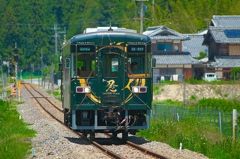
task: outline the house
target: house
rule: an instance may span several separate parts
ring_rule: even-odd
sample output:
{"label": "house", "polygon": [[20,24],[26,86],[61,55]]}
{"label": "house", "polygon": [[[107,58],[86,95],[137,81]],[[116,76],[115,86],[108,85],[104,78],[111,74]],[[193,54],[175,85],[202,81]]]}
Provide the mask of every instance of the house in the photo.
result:
{"label": "house", "polygon": [[209,65],[207,66],[213,69],[214,69],[216,73],[218,78],[221,79],[230,80],[231,78],[231,70],[235,67],[240,67],[240,16],[235,15],[231,16],[224,16],[214,15],[209,26],[208,31],[204,36],[204,40],[202,44],[207,46],[209,51],[208,55],[209,61]]}
{"label": "house", "polygon": [[190,52],[192,56],[192,57],[196,59],[198,56],[199,58],[199,53],[202,52],[206,52],[204,53],[208,54],[208,47],[203,45],[202,44],[202,43],[204,39],[204,34],[208,33],[207,32],[207,30],[205,30],[196,34],[182,34],[189,37],[191,39],[182,42],[182,50],[188,52]]}
{"label": "house", "polygon": [[193,65],[196,65],[200,63],[199,61],[192,57],[190,52],[185,52],[183,51],[182,42],[188,40],[190,40],[189,36],[181,34],[165,26],[157,26],[153,27],[149,27],[143,34],[149,36],[151,40],[152,44],[151,49],[152,49],[153,57],[156,58],[156,66],[153,70],[153,81],[155,84],[158,80],[165,79],[169,79],[178,80],[192,78],[193,76]]}
{"label": "house", "polygon": [[[202,46],[203,39],[204,41],[204,37],[203,35],[207,33],[207,30],[204,30],[204,31],[196,33],[197,34],[182,34],[187,36],[191,39],[184,41],[182,41],[182,50],[185,52],[190,52],[192,57],[196,59],[200,56],[200,52],[202,52],[206,53],[207,56],[208,54],[208,47],[203,45]],[[213,70],[211,70],[207,69],[207,65],[208,59],[205,60],[205,58],[200,60],[199,59],[199,63],[192,66],[193,72],[193,78],[198,79],[202,79],[202,78],[205,72],[206,73],[213,72]]]}

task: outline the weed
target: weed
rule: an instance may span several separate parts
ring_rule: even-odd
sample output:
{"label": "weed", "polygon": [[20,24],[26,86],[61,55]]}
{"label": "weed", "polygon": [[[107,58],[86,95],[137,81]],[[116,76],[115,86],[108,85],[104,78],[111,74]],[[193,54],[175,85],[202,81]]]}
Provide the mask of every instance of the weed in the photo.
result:
{"label": "weed", "polygon": [[159,85],[154,85],[153,89],[153,93],[156,95],[160,94],[159,93]]}
{"label": "weed", "polygon": [[195,101],[197,99],[195,95],[191,95],[190,98],[190,100],[194,100]]}
{"label": "weed", "polygon": [[221,88],[216,88],[215,91],[216,94],[222,95],[221,90]]}

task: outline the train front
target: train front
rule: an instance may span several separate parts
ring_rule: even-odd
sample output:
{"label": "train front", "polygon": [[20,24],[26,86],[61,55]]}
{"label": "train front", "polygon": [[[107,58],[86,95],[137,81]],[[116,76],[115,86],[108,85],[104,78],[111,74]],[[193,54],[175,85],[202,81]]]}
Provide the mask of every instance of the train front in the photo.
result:
{"label": "train front", "polygon": [[133,134],[140,129],[148,129],[150,125],[150,116],[152,97],[152,85],[151,50],[150,39],[146,36],[138,34],[113,32],[104,32],[77,36],[70,41],[72,42],[64,47],[62,60],[63,68],[63,103],[65,124],[75,130],[79,130],[85,135],[90,134],[90,138],[95,139],[95,132],[101,132],[112,133],[114,137],[121,132],[125,141],[129,132]]}

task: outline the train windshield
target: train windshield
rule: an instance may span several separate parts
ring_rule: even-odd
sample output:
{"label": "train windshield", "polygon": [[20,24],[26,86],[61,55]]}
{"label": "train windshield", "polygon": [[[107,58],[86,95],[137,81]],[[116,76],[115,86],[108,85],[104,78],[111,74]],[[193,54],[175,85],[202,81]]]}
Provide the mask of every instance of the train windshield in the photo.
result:
{"label": "train windshield", "polygon": [[117,54],[106,54],[104,57],[104,76],[107,77],[118,77],[119,71],[118,72],[119,68],[119,55]]}

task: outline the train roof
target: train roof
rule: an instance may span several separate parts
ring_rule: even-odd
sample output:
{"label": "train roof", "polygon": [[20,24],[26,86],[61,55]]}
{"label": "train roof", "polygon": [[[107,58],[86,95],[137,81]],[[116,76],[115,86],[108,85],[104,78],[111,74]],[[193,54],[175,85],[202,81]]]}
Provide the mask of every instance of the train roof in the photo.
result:
{"label": "train roof", "polygon": [[96,44],[102,44],[104,45],[121,43],[123,44],[132,43],[130,42],[137,44],[150,43],[151,41],[149,37],[145,35],[141,34],[133,33],[132,32],[116,31],[112,30],[114,31],[109,31],[93,32],[82,34],[77,35],[72,37],[69,42],[71,44],[75,44],[81,42],[93,42]]}
{"label": "train roof", "polygon": [[[109,27],[99,27],[95,28],[86,28],[83,32],[83,34],[87,33],[98,32],[105,32],[109,30],[111,28]],[[132,29],[121,28],[115,27],[111,27],[112,30],[118,32],[126,32],[133,33],[137,33],[137,31]]]}

